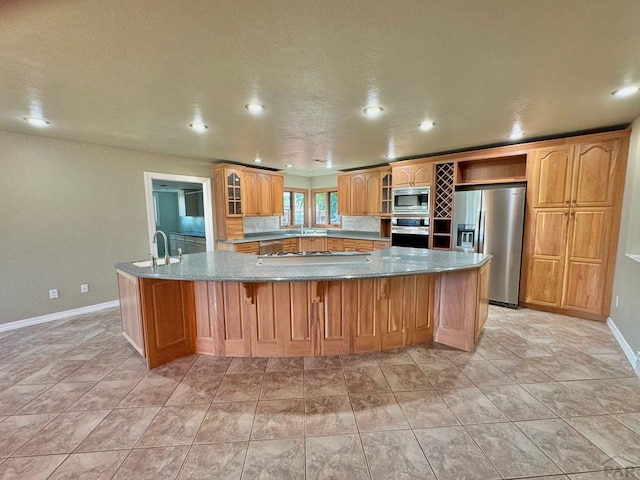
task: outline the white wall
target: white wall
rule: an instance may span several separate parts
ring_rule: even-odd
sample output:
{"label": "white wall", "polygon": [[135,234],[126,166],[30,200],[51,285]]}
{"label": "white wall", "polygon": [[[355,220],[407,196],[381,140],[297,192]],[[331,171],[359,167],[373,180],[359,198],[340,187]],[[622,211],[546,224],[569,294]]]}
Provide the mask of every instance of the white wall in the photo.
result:
{"label": "white wall", "polygon": [[310,177],[310,189],[319,189],[326,188],[337,187],[337,174],[330,174],[332,175],[327,175],[315,177]]}
{"label": "white wall", "polygon": [[[212,167],[210,162],[93,145],[0,131],[0,158],[3,164],[0,179],[0,324],[114,300],[118,297],[114,263],[146,258],[149,249],[143,171],[211,177]],[[49,301],[48,289],[58,288],[60,297]],[[80,283],[89,283],[89,294],[80,294]]]}
{"label": "white wall", "polygon": [[[628,161],[620,231],[616,263],[611,314],[611,318],[631,349],[634,354],[640,350],[640,263],[628,257],[628,253],[640,253],[640,116],[633,124]],[[619,304],[616,309],[615,302],[615,296],[619,296]]]}

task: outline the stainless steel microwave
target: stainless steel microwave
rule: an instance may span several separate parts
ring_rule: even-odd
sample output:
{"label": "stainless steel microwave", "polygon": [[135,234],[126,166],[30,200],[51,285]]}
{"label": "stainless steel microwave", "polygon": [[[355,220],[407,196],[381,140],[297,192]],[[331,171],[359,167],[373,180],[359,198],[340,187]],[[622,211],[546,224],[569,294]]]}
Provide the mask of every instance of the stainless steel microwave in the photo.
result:
{"label": "stainless steel microwave", "polygon": [[428,216],[430,209],[430,187],[410,187],[408,188],[395,188],[392,190],[393,196],[393,202],[392,213],[397,214],[411,213],[412,214],[416,213]]}

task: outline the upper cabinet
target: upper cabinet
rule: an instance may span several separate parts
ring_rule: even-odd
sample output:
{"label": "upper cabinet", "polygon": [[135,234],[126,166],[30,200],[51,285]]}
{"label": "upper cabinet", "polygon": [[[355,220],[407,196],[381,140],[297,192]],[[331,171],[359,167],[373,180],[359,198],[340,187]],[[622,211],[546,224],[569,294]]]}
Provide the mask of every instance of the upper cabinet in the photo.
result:
{"label": "upper cabinet", "polygon": [[533,176],[529,185],[529,194],[535,208],[559,207],[565,207],[569,205],[571,192],[571,171],[574,146],[562,146],[539,149],[531,152],[531,161],[533,165]]}
{"label": "upper cabinet", "polygon": [[243,214],[242,205],[242,172],[236,169],[224,168],[224,175],[226,188],[225,191],[225,203],[227,206],[227,216],[240,216]]}
{"label": "upper cabinet", "polygon": [[347,174],[337,174],[338,207],[338,211],[339,215],[351,215],[351,175]]}
{"label": "upper cabinet", "polygon": [[265,173],[257,173],[257,214],[263,216],[269,216],[273,215],[272,206],[271,174]]}
{"label": "upper cabinet", "polygon": [[284,213],[284,204],[283,200],[284,192],[284,179],[283,175],[271,175],[271,209],[272,215],[281,217]]}
{"label": "upper cabinet", "polygon": [[257,194],[258,190],[257,175],[255,172],[244,171],[242,176],[243,196],[243,211],[245,216],[254,216],[258,214],[258,201]]}
{"label": "upper cabinet", "polygon": [[338,209],[340,215],[364,216],[369,215],[380,215],[380,198],[381,194],[380,179],[380,172],[377,168],[350,173],[338,174]]}
{"label": "upper cabinet", "polygon": [[396,166],[392,165],[392,172],[393,186],[396,187],[421,186],[430,186],[433,182],[433,162],[425,162],[408,165]]}
{"label": "upper cabinet", "polygon": [[390,216],[392,212],[393,199],[392,198],[392,175],[391,170],[390,168],[380,171],[380,216]]}

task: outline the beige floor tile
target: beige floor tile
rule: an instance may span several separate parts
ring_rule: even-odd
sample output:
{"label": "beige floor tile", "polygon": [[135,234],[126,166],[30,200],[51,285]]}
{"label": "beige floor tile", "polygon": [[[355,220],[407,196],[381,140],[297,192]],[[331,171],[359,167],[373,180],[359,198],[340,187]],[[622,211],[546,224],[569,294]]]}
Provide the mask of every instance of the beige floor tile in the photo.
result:
{"label": "beige floor tile", "polygon": [[548,459],[546,455],[512,423],[497,423],[491,424],[467,426],[466,430],[473,438],[498,471],[504,478],[549,475],[562,473],[555,464]]}
{"label": "beige floor tile", "polygon": [[144,378],[128,393],[118,405],[121,408],[151,406],[163,406],[177,387],[178,382],[170,378],[155,377],[157,378]]}
{"label": "beige floor tile", "polygon": [[566,388],[562,383],[554,382],[555,383],[533,384],[521,385],[524,389],[556,414],[563,417],[600,414],[604,413],[600,407],[577,393]]}
{"label": "beige floor tile", "polygon": [[307,436],[322,435],[332,435],[353,433],[357,433],[357,428],[355,418],[350,400],[348,396],[330,396],[328,397],[311,397],[305,399],[305,431]]}
{"label": "beige floor tile", "polygon": [[[620,414],[611,416],[640,436],[640,412],[636,412],[634,413]],[[0,424],[0,431],[3,427]]]}
{"label": "beige floor tile", "polygon": [[407,347],[406,351],[415,363],[431,363],[441,361],[447,361],[447,351],[436,348],[438,347],[433,343],[424,344],[415,346]]}
{"label": "beige floor tile", "polygon": [[184,405],[208,403],[212,402],[217,392],[218,388],[224,377],[222,374],[210,375],[206,375],[206,378],[202,378],[201,374],[196,375],[192,375],[188,373],[176,388],[165,404],[170,405]]}
{"label": "beige floor tile", "polygon": [[360,394],[365,393],[390,391],[389,385],[380,367],[374,366],[369,367],[347,368],[344,371],[345,378],[348,390],[350,394]]}
{"label": "beige floor tile", "polygon": [[590,441],[612,458],[612,459],[623,467],[640,467],[640,436],[610,416],[593,416],[577,417],[566,419],[567,423],[577,430]]}
{"label": "beige floor tile", "polygon": [[208,409],[208,405],[198,404],[197,405],[167,406],[161,408],[135,447],[137,448],[185,445],[191,445],[200,427]]}
{"label": "beige floor tile", "polygon": [[179,446],[175,447],[166,447],[142,449],[133,450],[122,465],[113,478],[113,480],[172,480],[176,478],[180,469],[189,450],[188,446]]}
{"label": "beige floor tile", "polygon": [[403,431],[392,431],[368,433],[361,434],[362,442],[373,480],[400,479],[412,480],[436,479],[412,431],[406,430]]}
{"label": "beige floor tile", "polygon": [[86,362],[78,369],[73,372],[64,379],[64,382],[99,382],[125,360],[121,358],[97,358]]}
{"label": "beige floor tile", "polygon": [[518,385],[504,385],[500,386],[480,387],[480,389],[489,399],[495,405],[512,421],[536,419],[556,418],[555,414]]}
{"label": "beige floor tile", "polygon": [[247,452],[242,475],[242,480],[252,480],[256,479],[265,480],[302,479],[305,475],[305,450],[303,438],[289,438],[285,439],[254,441],[250,442]]}
{"label": "beige floor tile", "polygon": [[375,352],[375,356],[377,361],[380,366],[385,365],[402,365],[413,364],[415,363],[411,357],[405,349],[394,349],[392,350],[384,350],[379,352]]}
{"label": "beige floor tile", "polygon": [[258,402],[257,410],[251,435],[251,440],[261,440],[291,437],[300,437],[304,435],[304,403],[303,399],[285,399],[281,400],[271,400]]}
{"label": "beige floor tile", "polygon": [[383,365],[381,368],[384,375],[392,391],[397,392],[403,391],[422,390],[431,389],[432,387],[423,372],[414,364],[407,365]]}
{"label": "beige floor tile", "polygon": [[586,472],[603,469],[611,458],[561,419],[550,419],[548,420],[541,420],[517,422],[516,426],[539,447],[542,452],[566,473]]}
{"label": "beige floor tile", "polygon": [[483,386],[502,385],[513,384],[513,381],[487,360],[473,360],[459,367],[463,374],[477,386]]}
{"label": "beige floor tile", "polygon": [[304,370],[313,370],[330,369],[341,368],[342,364],[339,356],[321,356],[317,357],[304,357]]}
{"label": "beige floor tile", "polygon": [[10,384],[15,384],[28,377],[42,368],[42,365],[29,363],[13,363],[0,370],[0,381]]}
{"label": "beige floor tile", "polygon": [[267,358],[235,357],[231,362],[226,373],[230,374],[264,373],[265,372],[268,360]]}
{"label": "beige floor tile", "polygon": [[83,383],[58,383],[21,408],[18,412],[20,414],[44,413],[55,412],[61,412],[65,410],[95,385],[93,383],[81,382]]}
{"label": "beige floor tile", "polygon": [[300,371],[304,370],[304,357],[270,357],[267,363],[266,372],[281,372]]}
{"label": "beige floor tile", "polygon": [[14,385],[0,392],[0,414],[5,415],[12,415],[25,405],[37,397],[48,389],[52,387],[52,384],[37,384],[33,385]]}
{"label": "beige floor tile", "polygon": [[236,442],[249,440],[257,406],[257,402],[213,403],[207,412],[195,439],[195,443]]}
{"label": "beige floor tile", "polygon": [[264,380],[260,397],[261,400],[274,399],[299,398],[303,397],[303,369],[298,371],[282,372],[269,372],[265,373]]}
{"label": "beige floor tile", "polygon": [[508,421],[508,418],[476,387],[470,388],[447,390],[440,393],[444,401],[453,412],[463,425],[498,422]]}
{"label": "beige floor tile", "polygon": [[362,354],[341,355],[340,358],[342,366],[347,368],[354,367],[377,367],[378,365],[377,358],[375,353],[360,353]]}
{"label": "beige floor tile", "polygon": [[521,358],[508,358],[506,359],[500,359],[490,360],[493,364],[515,382],[520,384],[527,383],[545,383],[554,381],[555,380]]}
{"label": "beige floor tile", "polygon": [[438,480],[472,480],[479,479],[488,480],[501,479],[500,475],[463,427],[440,427],[438,428],[420,429],[414,431],[417,438]]}
{"label": "beige floor tile", "polygon": [[140,380],[146,376],[148,372],[144,359],[137,354],[136,354],[129,357],[122,363],[107,375],[103,380],[107,381],[128,380]]}
{"label": "beige floor tile", "polygon": [[187,375],[196,374],[201,374],[214,375],[225,374],[232,360],[230,357],[220,357],[205,355],[200,355],[192,365],[187,374]]}
{"label": "beige floor tile", "polygon": [[139,380],[135,379],[131,380],[124,380],[102,381],[98,383],[68,408],[68,410],[91,410],[115,408],[135,386]]}
{"label": "beige floor tile", "polygon": [[304,396],[318,396],[347,395],[347,387],[342,369],[335,369],[309,370],[304,372]]}
{"label": "beige floor tile", "polygon": [[346,478],[357,480],[366,480],[370,478],[368,472],[361,441],[357,434],[337,435],[314,437],[306,438],[306,479],[311,480]]}
{"label": "beige floor tile", "polygon": [[126,449],[117,451],[111,451],[70,454],[62,464],[48,480],[106,480],[110,479],[123,462],[129,453]]}
{"label": "beige floor tile", "polygon": [[358,427],[361,432],[366,431],[393,430],[409,428],[409,425],[397,401],[392,393],[365,393],[351,395],[351,400]]}
{"label": "beige floor tile", "polygon": [[245,441],[235,443],[225,443],[206,445],[196,445],[192,446],[180,471],[178,476],[178,480],[211,480],[215,474],[215,480],[235,480],[240,479],[248,445]]}
{"label": "beige floor tile", "polygon": [[258,400],[262,386],[264,375],[263,373],[250,373],[248,374],[241,374],[225,375],[219,387],[213,402],[236,402]]}
{"label": "beige floor tile", "polygon": [[99,410],[95,411],[66,412],[59,415],[14,454],[19,456],[42,455],[69,453],[73,452],[78,445],[93,431],[108,414],[110,410]]}
{"label": "beige floor tile", "polygon": [[54,419],[58,414],[50,414],[22,415],[17,415],[11,416],[6,419],[0,425],[0,457],[9,457],[43,428]]}
{"label": "beige floor tile", "polygon": [[455,388],[473,387],[474,385],[462,372],[449,361],[435,361],[430,363],[418,365],[431,384],[437,389],[441,390]]}
{"label": "beige floor tile", "polygon": [[55,361],[48,364],[24,379],[20,381],[20,385],[41,384],[45,384],[56,383],[61,381],[72,373],[80,368],[86,362],[80,361]]}
{"label": "beige floor tile", "polygon": [[143,408],[116,409],[110,412],[108,416],[99,424],[79,446],[77,451],[84,452],[104,450],[129,449],[133,448],[150,424],[160,409],[160,407],[147,407]]}
{"label": "beige floor tile", "polygon": [[499,343],[487,337],[481,339],[476,348],[476,352],[478,353],[487,360],[505,358],[511,358],[519,356],[510,350]]}
{"label": "beige floor tile", "polygon": [[640,411],[640,394],[636,395],[628,395],[626,390],[617,385],[605,380],[582,380],[584,381],[561,382],[564,387],[582,397],[585,401],[589,402],[598,407],[601,412],[607,414],[628,413]]}
{"label": "beige floor tile", "polygon": [[67,455],[42,455],[44,456],[22,457],[16,457],[7,459],[0,464],[0,478],[3,480],[47,480],[51,474],[65,459]]}
{"label": "beige floor tile", "polygon": [[395,394],[399,404],[412,429],[446,426],[460,425],[460,423],[455,415],[442,399],[438,393],[433,390],[426,391],[399,392]]}

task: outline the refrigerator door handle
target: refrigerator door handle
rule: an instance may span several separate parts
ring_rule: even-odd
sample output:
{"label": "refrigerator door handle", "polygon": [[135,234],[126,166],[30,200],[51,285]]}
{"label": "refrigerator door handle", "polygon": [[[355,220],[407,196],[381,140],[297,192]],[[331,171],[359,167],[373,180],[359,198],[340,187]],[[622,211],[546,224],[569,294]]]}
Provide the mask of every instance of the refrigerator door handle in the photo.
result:
{"label": "refrigerator door handle", "polygon": [[484,253],[485,235],[485,212],[481,208],[479,212],[478,229],[478,241],[477,246],[476,253]]}

